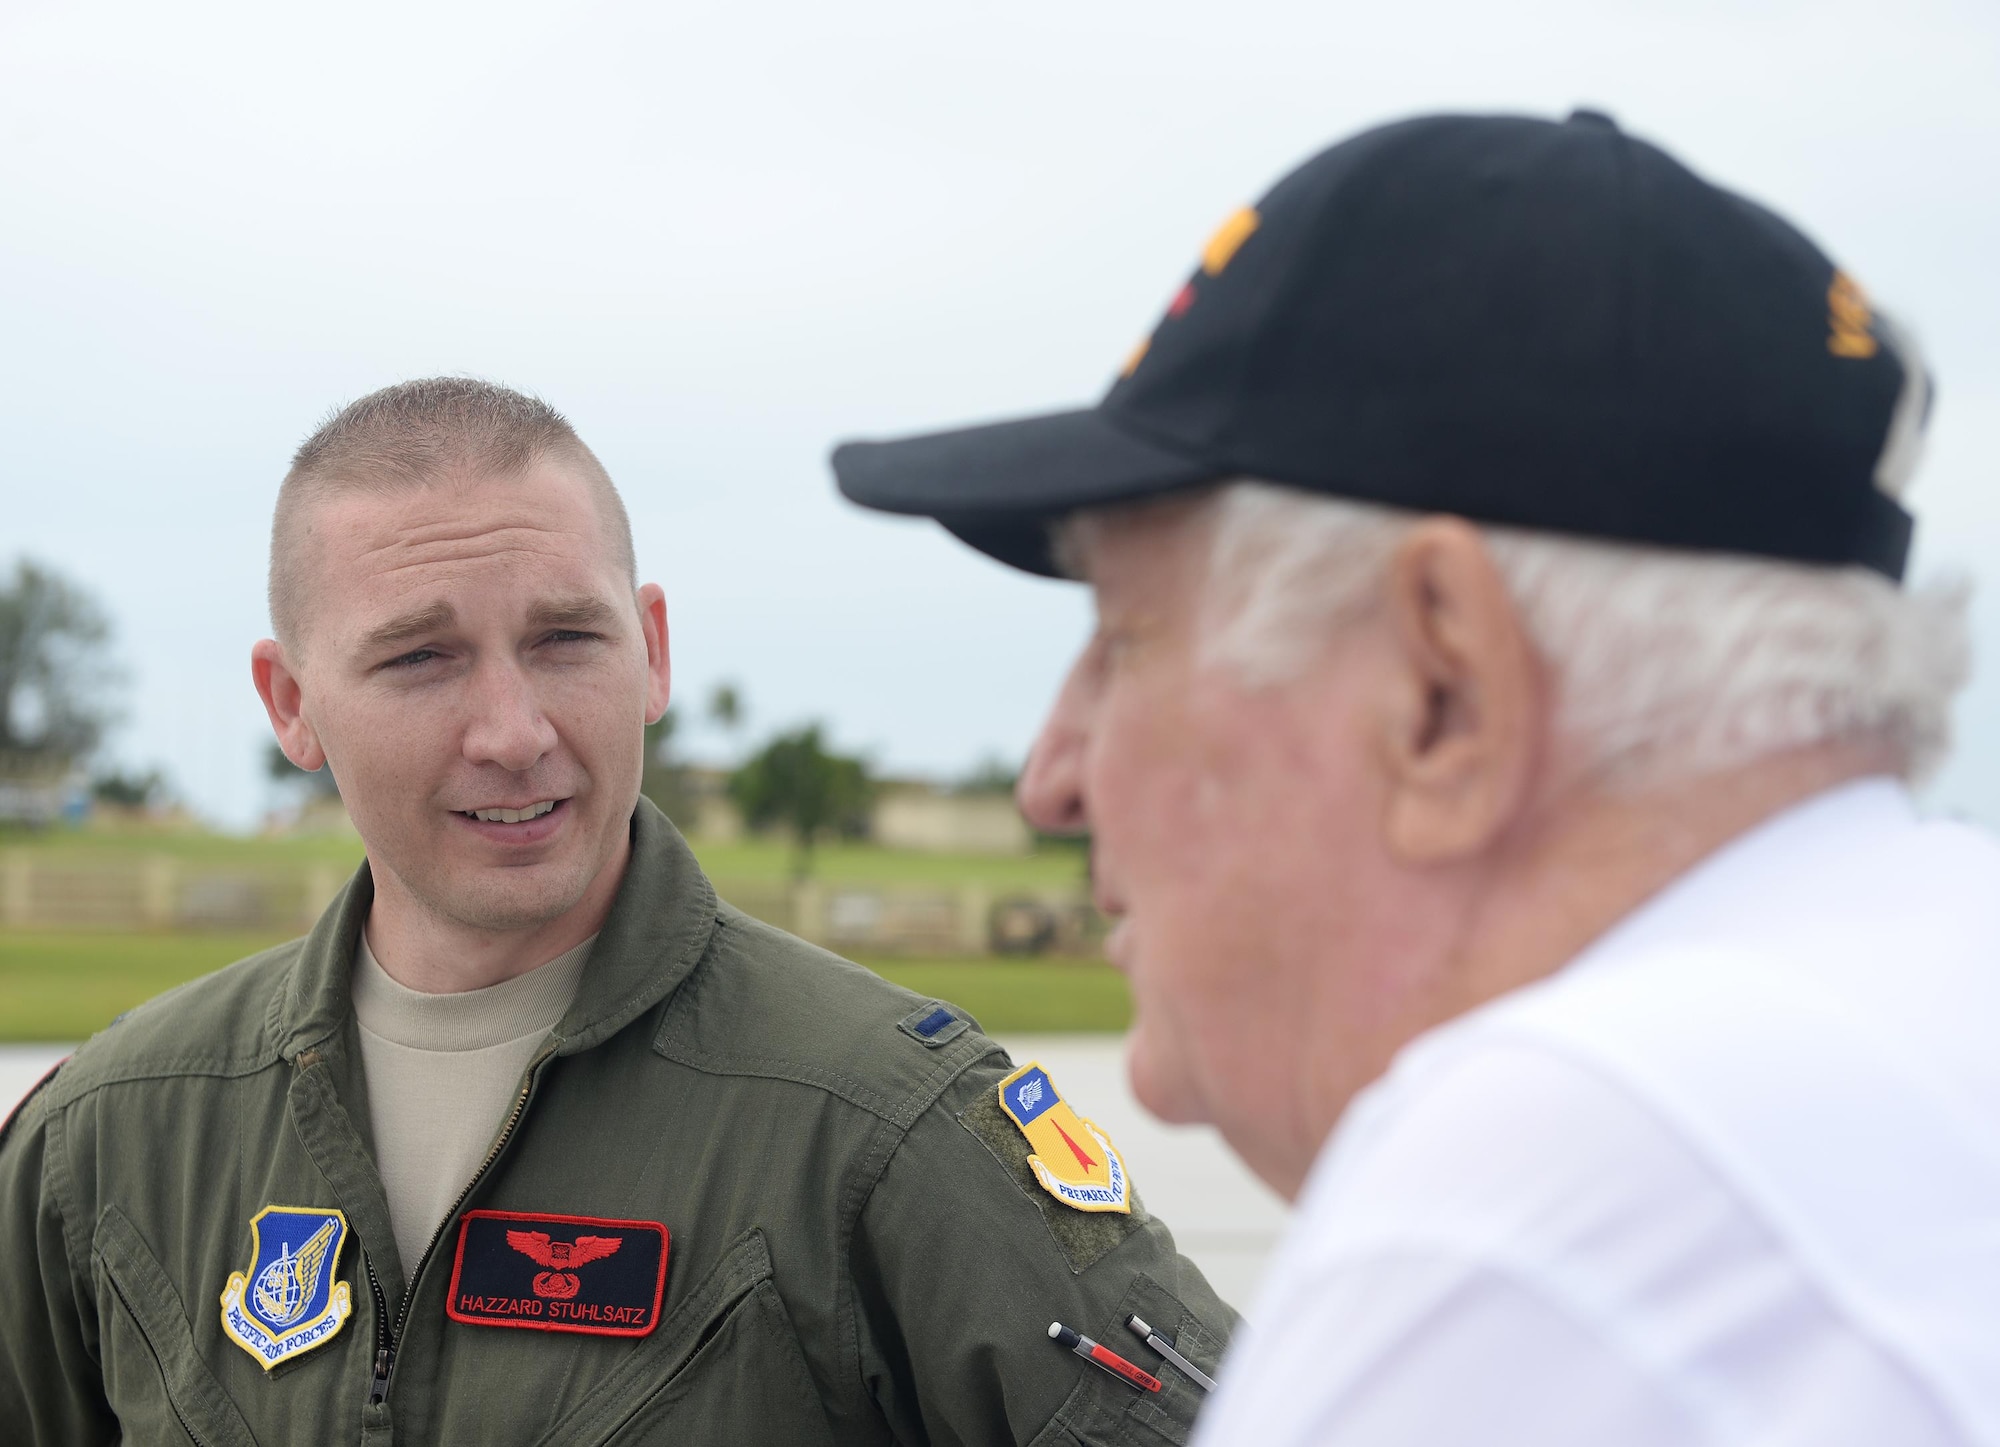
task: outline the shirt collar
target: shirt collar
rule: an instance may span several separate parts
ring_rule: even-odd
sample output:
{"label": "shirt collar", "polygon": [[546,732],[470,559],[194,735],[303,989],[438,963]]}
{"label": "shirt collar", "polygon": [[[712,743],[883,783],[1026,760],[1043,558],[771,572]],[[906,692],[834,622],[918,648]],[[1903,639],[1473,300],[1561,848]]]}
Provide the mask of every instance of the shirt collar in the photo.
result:
{"label": "shirt collar", "polygon": [[595,935],[530,970],[481,988],[433,993],[412,989],[395,979],[374,955],[364,931],[353,960],[352,996],[357,1019],[364,1030],[387,1042],[429,1052],[472,1052],[529,1037],[540,1039],[565,1015],[576,996]]}
{"label": "shirt collar", "polygon": [[1654,949],[1724,938],[1736,944],[1751,943],[1760,935],[1783,936],[1803,913],[1818,918],[1839,907],[1838,894],[1868,872],[1860,857],[1920,825],[1915,805],[1904,782],[1889,776],[1868,776],[1822,791],[1770,817],[1716,849],[1622,919],[1563,968],[1565,974]]}

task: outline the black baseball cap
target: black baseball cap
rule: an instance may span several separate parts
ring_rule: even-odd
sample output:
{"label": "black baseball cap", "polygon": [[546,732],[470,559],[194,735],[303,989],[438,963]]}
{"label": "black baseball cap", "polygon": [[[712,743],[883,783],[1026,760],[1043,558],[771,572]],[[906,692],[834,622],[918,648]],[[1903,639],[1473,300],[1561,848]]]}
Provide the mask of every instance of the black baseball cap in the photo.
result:
{"label": "black baseball cap", "polygon": [[1597,111],[1577,111],[1562,123],[1522,117],[1428,116],[1374,128],[1317,154],[1221,226],[1161,320],[1096,407],[892,440],[845,442],[831,459],[842,493],[866,507],[932,517],[970,544],[1020,569],[1055,576],[1049,526],[1076,509],[1137,500],[1241,477],[1481,522],[1665,546],[1870,568],[1900,580],[1913,524],[1895,497],[1913,464],[1929,407],[1930,383],[1908,342],[1811,240],[1765,208],[1710,183]]}

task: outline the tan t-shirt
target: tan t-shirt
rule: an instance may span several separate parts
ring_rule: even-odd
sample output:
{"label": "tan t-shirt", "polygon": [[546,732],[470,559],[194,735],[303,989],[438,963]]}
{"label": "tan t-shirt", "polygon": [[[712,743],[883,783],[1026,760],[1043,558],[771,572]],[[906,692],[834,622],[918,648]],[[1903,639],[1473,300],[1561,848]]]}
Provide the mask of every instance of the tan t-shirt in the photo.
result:
{"label": "tan t-shirt", "polygon": [[508,1113],[535,1051],[573,1002],[594,937],[528,973],[490,987],[459,993],[429,994],[409,989],[389,976],[373,956],[364,935],[358,947],[352,975],[377,1166],[385,1187],[391,1223],[405,1272],[413,1272],[439,1225],[481,1164]]}

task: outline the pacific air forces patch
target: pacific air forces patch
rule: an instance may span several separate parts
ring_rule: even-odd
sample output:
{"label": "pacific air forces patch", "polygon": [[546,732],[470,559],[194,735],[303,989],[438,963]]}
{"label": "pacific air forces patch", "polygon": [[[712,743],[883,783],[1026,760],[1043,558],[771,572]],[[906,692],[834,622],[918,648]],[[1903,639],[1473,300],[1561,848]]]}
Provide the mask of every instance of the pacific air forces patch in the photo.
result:
{"label": "pacific air forces patch", "polygon": [[997,1088],[1002,1109],[1026,1137],[1033,1151],[1027,1161],[1041,1187],[1058,1200],[1079,1211],[1131,1213],[1131,1186],[1121,1157],[1108,1138],[1094,1123],[1079,1118],[1058,1093],[1047,1073],[1032,1061],[1005,1078]]}
{"label": "pacific air forces patch", "polygon": [[266,1205],[251,1221],[253,1256],[248,1272],[232,1272],[221,1296],[221,1318],[225,1333],[268,1370],[286,1359],[323,1344],[338,1332],[352,1311],[350,1284],[336,1280],[339,1258],[348,1229],[343,1212],[329,1208],[301,1208]]}

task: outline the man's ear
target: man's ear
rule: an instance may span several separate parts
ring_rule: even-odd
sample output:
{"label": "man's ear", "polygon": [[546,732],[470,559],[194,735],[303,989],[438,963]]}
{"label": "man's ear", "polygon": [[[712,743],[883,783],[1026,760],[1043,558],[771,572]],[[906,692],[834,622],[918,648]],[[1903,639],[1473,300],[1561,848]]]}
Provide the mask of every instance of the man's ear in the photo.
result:
{"label": "man's ear", "polygon": [[1382,740],[1388,792],[1384,841],[1396,857],[1409,864],[1439,864],[1476,855],[1509,826],[1527,799],[1545,732],[1547,701],[1544,671],[1507,587],[1476,528],[1457,518],[1433,517],[1416,524],[1400,544],[1389,563],[1384,605],[1393,634],[1395,682]]}
{"label": "man's ear", "polygon": [[648,685],[645,721],[650,725],[664,715],[671,699],[671,664],[668,627],[663,588],[650,582],[637,590],[636,598],[641,626],[647,650]]}
{"label": "man's ear", "polygon": [[314,729],[303,714],[302,691],[298,676],[287,661],[282,646],[274,639],[263,639],[253,645],[251,662],[254,685],[264,705],[280,747],[293,764],[308,772],[316,771],[326,763],[326,755]]}

